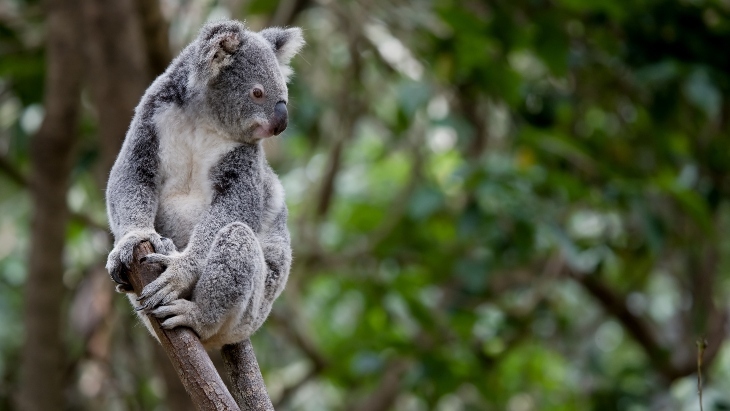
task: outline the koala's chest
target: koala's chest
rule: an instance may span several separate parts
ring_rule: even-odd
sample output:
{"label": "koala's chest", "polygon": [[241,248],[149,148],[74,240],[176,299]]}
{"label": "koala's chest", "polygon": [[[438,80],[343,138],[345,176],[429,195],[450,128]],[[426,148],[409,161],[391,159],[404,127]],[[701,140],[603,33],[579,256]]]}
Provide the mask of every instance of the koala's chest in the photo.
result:
{"label": "koala's chest", "polygon": [[158,117],[160,176],[160,193],[156,225],[161,234],[171,238],[178,247],[186,245],[190,235],[210,205],[214,194],[213,184],[210,179],[211,169],[219,163],[224,155],[235,148],[239,144],[226,139],[210,129],[171,113]]}

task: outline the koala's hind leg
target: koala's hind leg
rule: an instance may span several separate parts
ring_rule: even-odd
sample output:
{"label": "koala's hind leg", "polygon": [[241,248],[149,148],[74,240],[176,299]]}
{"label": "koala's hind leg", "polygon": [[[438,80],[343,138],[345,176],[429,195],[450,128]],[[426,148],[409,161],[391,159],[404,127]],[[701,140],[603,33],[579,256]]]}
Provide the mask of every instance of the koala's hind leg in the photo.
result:
{"label": "koala's hind leg", "polygon": [[152,313],[159,318],[170,317],[162,322],[163,328],[174,328],[178,326],[187,326],[193,329],[206,345],[221,345],[242,340],[255,331],[254,326],[259,323],[258,316],[263,294],[266,271],[266,265],[261,247],[256,236],[249,226],[243,223],[236,222],[226,226],[219,231],[212,245],[203,271],[193,291],[191,300],[178,299],[167,305],[156,308]]}

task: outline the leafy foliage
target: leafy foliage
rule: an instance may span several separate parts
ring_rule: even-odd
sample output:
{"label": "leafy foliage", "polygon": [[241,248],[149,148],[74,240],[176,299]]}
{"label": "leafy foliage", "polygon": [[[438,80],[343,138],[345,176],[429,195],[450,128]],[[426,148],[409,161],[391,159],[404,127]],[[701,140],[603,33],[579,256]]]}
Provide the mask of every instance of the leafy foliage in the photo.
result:
{"label": "leafy foliage", "polygon": [[[395,390],[383,410],[450,410],[697,409],[695,339],[706,336],[711,344],[705,355],[705,410],[730,408],[730,345],[725,341],[729,295],[730,157],[730,58],[723,47],[730,42],[730,8],[722,1],[669,2],[654,0],[608,2],[567,0],[468,1],[436,0],[417,2],[323,2],[304,6],[293,23],[304,28],[308,43],[290,88],[292,120],[284,137],[267,144],[268,155],[286,187],[296,259],[289,285],[266,327],[253,338],[272,396],[285,409],[350,409]],[[23,172],[43,75],[43,60],[32,38],[40,22],[0,19],[0,147],[2,156]],[[29,208],[24,192],[9,179],[0,179],[0,283],[0,347],[0,374],[7,387],[17,379],[18,330]],[[152,368],[114,360],[109,392],[87,390],[83,381],[90,375],[86,348],[73,353],[75,380],[69,383],[75,403],[107,409],[113,404],[148,409],[164,399]],[[77,223],[69,227],[67,285],[74,300],[110,245],[103,235]],[[96,155],[90,147],[79,160],[69,199],[72,209],[102,221],[104,204],[89,171]],[[153,355],[142,331],[131,327],[127,306],[118,304],[112,345],[127,355]],[[210,3],[212,16],[226,11],[258,28],[277,11],[270,2],[254,1],[243,7]],[[200,23],[177,7],[172,26]],[[94,140],[94,120],[89,114],[83,137]],[[31,5],[20,5],[16,17],[33,16]],[[0,409],[7,409],[10,391],[2,389]],[[78,335],[68,335],[69,345],[80,344]]]}

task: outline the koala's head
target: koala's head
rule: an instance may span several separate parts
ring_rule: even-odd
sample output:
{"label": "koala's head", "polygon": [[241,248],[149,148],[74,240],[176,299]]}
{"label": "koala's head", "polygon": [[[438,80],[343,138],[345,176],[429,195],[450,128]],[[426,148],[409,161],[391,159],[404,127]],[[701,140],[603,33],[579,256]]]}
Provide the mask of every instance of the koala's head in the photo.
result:
{"label": "koala's head", "polygon": [[300,28],[268,28],[259,32],[253,32],[246,29],[243,23],[236,21],[220,21],[204,25],[195,43],[197,59],[191,79],[196,89],[203,93],[206,110],[218,127],[240,140],[250,142],[279,134],[286,128],[288,120],[287,106],[288,94],[286,83],[292,72],[288,65],[290,60],[305,45]]}

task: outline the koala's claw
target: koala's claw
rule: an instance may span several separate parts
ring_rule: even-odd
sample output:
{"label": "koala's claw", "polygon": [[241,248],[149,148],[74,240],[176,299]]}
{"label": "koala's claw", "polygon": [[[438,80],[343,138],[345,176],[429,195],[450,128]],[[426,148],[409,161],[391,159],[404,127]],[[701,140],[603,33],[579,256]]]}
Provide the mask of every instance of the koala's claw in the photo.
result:
{"label": "koala's claw", "polygon": [[151,253],[140,259],[140,262],[145,263],[159,263],[165,267],[169,266],[174,257],[166,255],[159,253]]}
{"label": "koala's claw", "polygon": [[173,287],[166,285],[160,290],[145,299],[141,297],[137,299],[139,301],[144,300],[141,306],[135,310],[141,311],[139,310],[149,311],[160,305],[164,305],[178,298],[181,293],[173,289]]}
{"label": "koala's claw", "polygon": [[200,312],[198,306],[194,303],[188,300],[182,299],[177,299],[165,305],[160,306],[151,311],[150,313],[162,321],[161,327],[165,329],[171,329],[182,326],[189,327],[197,334],[199,338],[208,338],[212,333],[201,333],[205,327],[202,327],[200,319]]}
{"label": "koala's claw", "polygon": [[163,319],[167,317],[176,316],[181,316],[185,314],[190,312],[194,308],[195,304],[188,300],[182,299],[178,299],[173,301],[168,304],[159,306],[150,312],[153,315],[159,319]]}
{"label": "koala's claw", "polygon": [[189,259],[184,254],[176,253],[172,255],[166,255],[155,253],[150,253],[144,259],[143,263],[159,263],[166,267],[166,269],[161,276],[146,286],[138,296],[137,301],[141,302],[140,310],[149,311],[160,305],[165,305],[173,301],[190,292],[195,283],[197,276],[196,265]]}
{"label": "koala's claw", "polygon": [[123,272],[122,267],[123,269],[122,263],[117,259],[119,258],[114,258],[110,255],[106,265],[106,268],[110,275],[113,281],[120,285],[129,285],[129,282],[123,277],[122,272]]}
{"label": "koala's claw", "polygon": [[134,293],[132,286],[128,284],[117,284],[115,288],[117,293],[123,293],[125,294]]}

